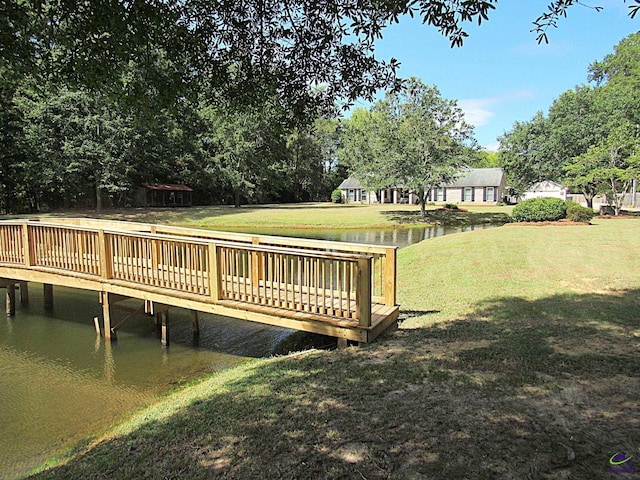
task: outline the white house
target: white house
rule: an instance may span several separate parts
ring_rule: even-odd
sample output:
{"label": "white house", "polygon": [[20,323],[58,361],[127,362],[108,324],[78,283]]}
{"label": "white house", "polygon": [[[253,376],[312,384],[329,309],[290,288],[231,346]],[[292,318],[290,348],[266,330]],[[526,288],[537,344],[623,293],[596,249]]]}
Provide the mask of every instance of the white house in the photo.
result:
{"label": "white house", "polygon": [[430,193],[430,199],[435,202],[458,203],[476,203],[480,204],[495,203],[502,201],[505,193],[506,183],[506,178],[502,168],[471,168],[463,170],[455,180],[441,187],[433,189]]}
{"label": "white house", "polygon": [[[452,182],[441,187],[435,188],[429,192],[429,200],[435,202],[458,203],[469,203],[488,204],[500,202],[504,197],[506,185],[506,178],[502,168],[471,168],[461,171],[459,176]],[[373,191],[367,191],[355,177],[349,177],[341,183],[339,187],[345,200],[351,202],[374,203],[417,203],[417,196],[408,189],[399,186]]]}
{"label": "white house", "polygon": [[533,184],[524,192],[521,198],[523,200],[534,198],[548,197],[559,198],[563,200],[567,200],[567,189],[558,183],[550,180],[545,180]]}
{"label": "white house", "polygon": [[337,188],[341,191],[344,199],[349,202],[357,202],[373,204],[376,203],[416,203],[415,195],[408,190],[400,186],[387,188],[374,191],[369,191],[361,184],[359,180],[353,177],[349,177],[342,182]]}

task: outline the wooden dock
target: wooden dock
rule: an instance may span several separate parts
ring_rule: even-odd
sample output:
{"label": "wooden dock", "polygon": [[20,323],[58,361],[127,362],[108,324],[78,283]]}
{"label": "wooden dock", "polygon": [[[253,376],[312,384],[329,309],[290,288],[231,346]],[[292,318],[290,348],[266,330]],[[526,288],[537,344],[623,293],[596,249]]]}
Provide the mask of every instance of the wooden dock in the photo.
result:
{"label": "wooden dock", "polygon": [[[49,220],[0,221],[0,287],[7,287],[7,313],[15,304],[15,284],[37,282],[45,284],[45,302],[52,304],[51,284],[98,291],[103,308],[103,327],[106,338],[115,338],[117,329],[136,313],[156,313],[163,330],[163,343],[168,344],[167,311],[169,307],[185,308],[194,311],[194,328],[197,328],[197,312],[204,312],[332,336],[344,341],[370,342],[397,320],[399,307],[396,303],[396,248],[282,237],[212,231],[128,222],[73,218]],[[121,299],[142,299],[142,306],[116,325],[111,326],[111,311]]]}

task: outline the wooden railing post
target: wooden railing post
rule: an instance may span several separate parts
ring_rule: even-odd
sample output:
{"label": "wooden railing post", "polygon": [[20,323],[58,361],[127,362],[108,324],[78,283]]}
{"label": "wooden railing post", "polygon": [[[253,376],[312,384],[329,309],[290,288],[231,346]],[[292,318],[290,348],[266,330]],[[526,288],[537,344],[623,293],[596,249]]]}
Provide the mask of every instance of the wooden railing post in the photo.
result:
{"label": "wooden railing post", "polygon": [[367,257],[358,258],[356,281],[357,281],[356,290],[356,309],[358,313],[359,325],[362,327],[370,327],[372,323],[371,320],[371,304],[372,298],[371,285],[371,270],[372,258],[368,255]]}
{"label": "wooden railing post", "polygon": [[216,301],[220,300],[220,274],[218,254],[218,249],[215,243],[212,242],[208,244],[209,260],[208,271],[209,269],[209,281],[210,293],[213,300]]}
{"label": "wooden railing post", "polygon": [[[259,283],[262,278],[260,274],[261,270],[260,265],[262,256],[255,251],[250,252],[251,269],[252,271],[251,275],[252,287],[259,287]],[[251,240],[253,245],[259,245],[259,239],[255,237]]]}
{"label": "wooden railing post", "polygon": [[26,222],[22,224],[23,244],[23,249],[24,263],[26,267],[30,267],[32,264],[31,243],[29,240],[29,236],[28,223]]}
{"label": "wooden railing post", "polygon": [[384,288],[385,306],[396,306],[396,268],[397,260],[396,256],[397,252],[397,247],[387,248],[386,250],[384,270]]}
{"label": "wooden railing post", "polygon": [[105,279],[109,279],[111,276],[111,268],[110,270],[111,259],[109,255],[109,249],[107,244],[106,237],[104,230],[99,230],[98,233],[99,263],[100,265],[100,276]]}

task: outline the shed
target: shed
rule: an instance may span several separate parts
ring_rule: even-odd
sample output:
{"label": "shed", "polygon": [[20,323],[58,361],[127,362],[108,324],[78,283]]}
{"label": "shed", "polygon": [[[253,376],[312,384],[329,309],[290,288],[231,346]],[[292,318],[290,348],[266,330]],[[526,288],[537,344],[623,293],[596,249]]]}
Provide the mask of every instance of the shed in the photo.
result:
{"label": "shed", "polygon": [[138,206],[155,207],[187,207],[192,205],[192,195],[193,189],[187,185],[179,184],[146,184],[141,188],[136,196],[136,203]]}
{"label": "shed", "polygon": [[544,180],[533,184],[523,193],[522,198],[524,200],[533,198],[548,197],[559,198],[563,200],[567,200],[567,189],[559,183],[549,180]]}

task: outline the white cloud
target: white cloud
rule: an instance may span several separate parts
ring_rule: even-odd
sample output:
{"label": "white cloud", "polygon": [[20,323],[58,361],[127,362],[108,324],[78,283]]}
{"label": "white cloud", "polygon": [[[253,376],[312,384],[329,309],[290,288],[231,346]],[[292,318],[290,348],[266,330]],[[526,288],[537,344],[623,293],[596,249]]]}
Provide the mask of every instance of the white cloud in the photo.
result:
{"label": "white cloud", "polygon": [[482,150],[489,152],[496,152],[499,150],[500,144],[498,143],[491,143],[493,144],[489,144],[482,146]]}
{"label": "white cloud", "polygon": [[491,105],[494,103],[492,99],[468,99],[458,101],[458,105],[463,111],[467,122],[477,127],[487,124],[491,118],[495,116],[495,113],[490,110]]}
{"label": "white cloud", "polygon": [[530,89],[520,89],[506,92],[502,94],[486,98],[472,99],[464,99],[457,101],[458,105],[464,112],[466,121],[477,127],[483,126],[488,124],[492,118],[496,116],[495,110],[502,104],[514,101],[529,99],[535,97],[535,92]]}

